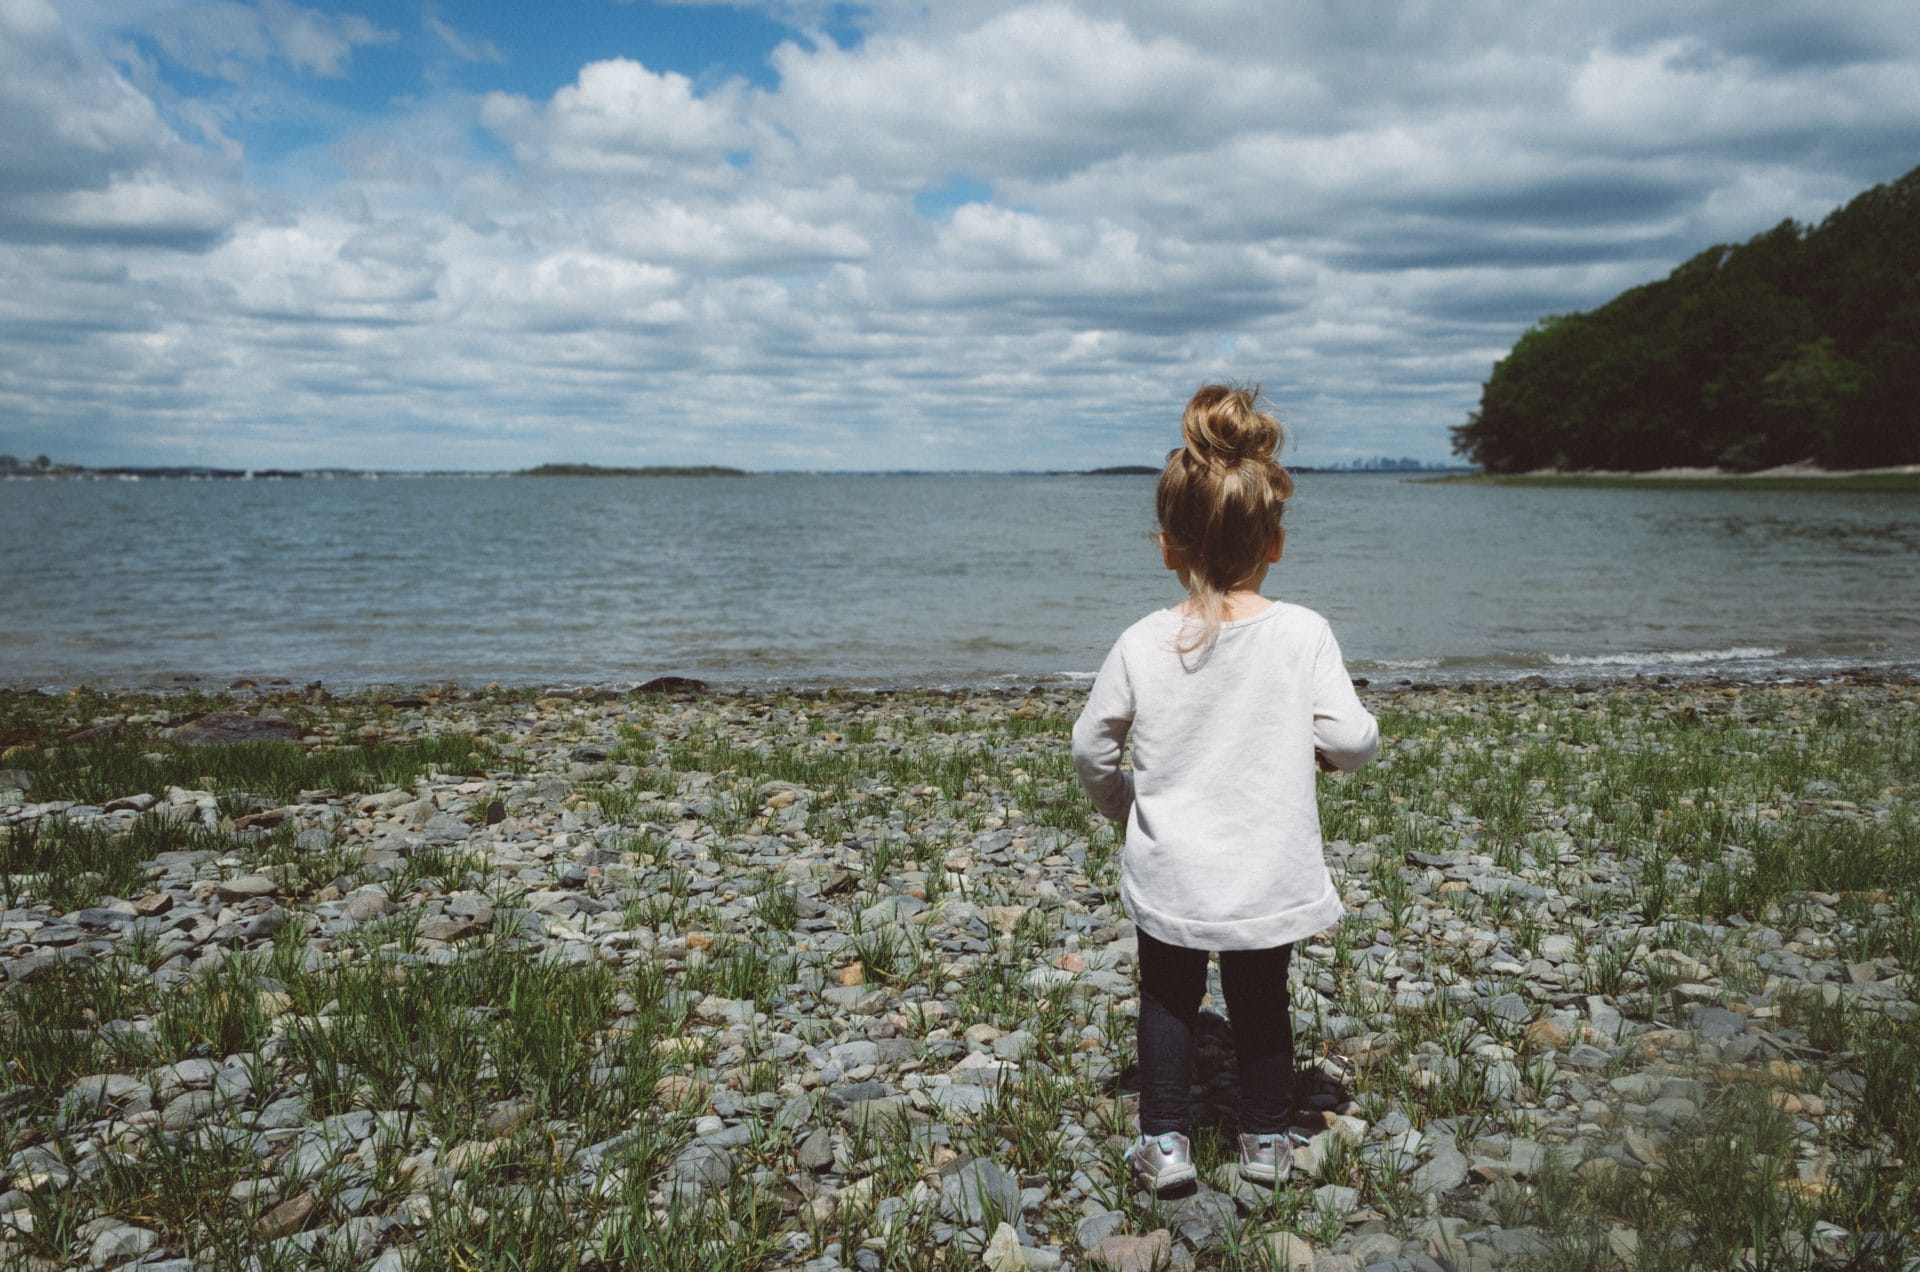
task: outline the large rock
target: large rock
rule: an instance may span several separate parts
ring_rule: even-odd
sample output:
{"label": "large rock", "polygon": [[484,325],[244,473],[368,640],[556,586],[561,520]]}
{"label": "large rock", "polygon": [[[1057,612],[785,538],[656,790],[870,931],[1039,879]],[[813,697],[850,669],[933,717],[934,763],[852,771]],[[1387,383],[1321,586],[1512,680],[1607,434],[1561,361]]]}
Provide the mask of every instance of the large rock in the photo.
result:
{"label": "large rock", "polygon": [[298,741],[304,731],[299,724],[276,714],[266,714],[256,717],[235,713],[216,712],[203,716],[175,730],[173,736],[175,742],[190,746],[217,745],[265,741]]}
{"label": "large rock", "polygon": [[991,1161],[977,1158],[964,1161],[944,1176],[940,1186],[942,1213],[954,1221],[972,1224],[986,1224],[990,1215],[993,1221],[1017,1219],[1020,1212],[1020,1191],[1018,1181],[1002,1167]]}

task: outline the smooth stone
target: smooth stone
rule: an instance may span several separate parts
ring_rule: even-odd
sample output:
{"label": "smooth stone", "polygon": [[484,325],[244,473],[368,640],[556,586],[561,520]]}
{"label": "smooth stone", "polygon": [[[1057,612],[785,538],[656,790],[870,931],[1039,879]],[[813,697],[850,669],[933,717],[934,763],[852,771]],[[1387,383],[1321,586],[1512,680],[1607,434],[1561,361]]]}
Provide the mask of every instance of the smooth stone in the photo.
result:
{"label": "smooth stone", "polygon": [[1232,1198],[1225,1193],[1203,1188],[1190,1196],[1179,1199],[1168,1208],[1169,1216],[1182,1239],[1197,1252],[1214,1249],[1225,1244],[1237,1224],[1238,1209]]}
{"label": "smooth stone", "polygon": [[698,1193],[724,1185],[731,1175],[733,1167],[732,1155],[726,1149],[697,1142],[683,1150],[669,1163],[665,1175],[669,1193]]}
{"label": "smooth stone", "polygon": [[279,886],[272,880],[260,875],[247,875],[219,882],[214,889],[214,894],[224,901],[242,901],[274,894]]}
{"label": "smooth stone", "polygon": [[1661,1078],[1647,1074],[1628,1074],[1611,1079],[1609,1085],[1612,1090],[1630,1100],[1644,1102],[1657,1098],[1661,1089]]}
{"label": "smooth stone", "polygon": [[989,1107],[993,1101],[993,1094],[985,1087],[969,1083],[952,1083],[947,1085],[932,1088],[928,1094],[934,1104],[947,1114],[974,1114]]}
{"label": "smooth stone", "polygon": [[1446,1194],[1466,1182],[1470,1167],[1467,1159],[1452,1143],[1443,1142],[1438,1145],[1430,1159],[1414,1171],[1411,1180],[1413,1187],[1423,1194]]}
{"label": "smooth stone", "polygon": [[1625,1017],[1602,996],[1592,995],[1586,999],[1590,1024],[1595,1033],[1611,1041],[1618,1041]]}
{"label": "smooth stone", "polygon": [[303,734],[299,723],[274,714],[252,717],[237,713],[213,712],[174,730],[172,737],[176,743],[192,746],[229,744],[262,741],[298,741]]}
{"label": "smooth stone", "polygon": [[510,1135],[528,1122],[538,1112],[538,1106],[532,1102],[523,1100],[508,1102],[492,1110],[485,1120],[484,1126],[490,1136],[497,1137]]}
{"label": "smooth stone", "polygon": [[1577,943],[1574,938],[1563,934],[1555,934],[1543,937],[1537,950],[1541,957],[1557,963],[1568,961],[1576,955]]}
{"label": "smooth stone", "polygon": [[1552,1149],[1538,1141],[1524,1140],[1513,1140],[1508,1147],[1507,1166],[1515,1175],[1526,1176],[1536,1175],[1548,1167]]}
{"label": "smooth stone", "polygon": [[358,889],[347,898],[345,914],[356,923],[364,923],[383,916],[395,907],[387,896],[374,889]]}
{"label": "smooth stone", "polygon": [[1172,1263],[1172,1237],[1167,1229],[1157,1229],[1143,1236],[1113,1234],[1103,1239],[1089,1254],[1089,1266],[1111,1272],[1160,1272]]}
{"label": "smooth stone", "polygon": [[432,815],[420,829],[424,838],[433,842],[458,842],[467,839],[471,832],[471,827],[462,819],[451,814],[440,812]]}
{"label": "smooth stone", "polygon": [[183,1093],[168,1103],[162,1115],[162,1126],[168,1130],[182,1130],[197,1124],[216,1110],[226,1105],[227,1101],[211,1090],[196,1090]]}
{"label": "smooth stone", "polygon": [[1540,1260],[1550,1254],[1552,1248],[1550,1242],[1537,1230],[1530,1228],[1495,1229],[1482,1234],[1482,1238],[1504,1261]]}
{"label": "smooth stone", "polygon": [[1076,1240],[1082,1249],[1090,1251],[1099,1245],[1101,1241],[1117,1232],[1125,1225],[1128,1217],[1121,1211],[1103,1211],[1083,1218],[1076,1226]]}
{"label": "smooth stone", "polygon": [[986,1272],[1021,1272],[1026,1267],[1021,1255],[1021,1247],[1017,1233],[1012,1224],[1002,1221],[996,1226],[987,1243],[982,1256],[982,1264]]}
{"label": "smooth stone", "polygon": [[1359,1200],[1358,1190],[1343,1185],[1327,1184],[1312,1190],[1313,1208],[1316,1213],[1329,1213],[1343,1219],[1357,1207]]}
{"label": "smooth stone", "polygon": [[319,1198],[313,1192],[303,1192],[278,1204],[256,1222],[255,1233],[264,1239],[276,1240],[298,1232],[319,1208]]}
{"label": "smooth stone", "polygon": [[1732,1011],[1721,1007],[1701,1005],[1694,1008],[1691,1015],[1691,1029],[1703,1039],[1716,1040],[1730,1038],[1745,1031],[1747,1024],[1746,1018]]}
{"label": "smooth stone", "polygon": [[129,1075],[119,1074],[97,1074],[78,1078],[70,1086],[67,1099],[93,1106],[105,1104],[122,1105],[137,1098],[143,1101],[149,1094],[147,1084]]}
{"label": "smooth stone", "polygon": [[222,1067],[213,1060],[202,1058],[190,1058],[153,1070],[149,1076],[157,1098],[167,1100],[184,1090],[200,1090],[212,1087]]}
{"label": "smooth stone", "polygon": [[507,1145],[503,1139],[464,1141],[448,1148],[441,1162],[447,1170],[457,1173],[461,1173],[483,1164],[504,1151]]}
{"label": "smooth stone", "polygon": [[488,926],[471,918],[443,916],[421,923],[417,934],[424,939],[449,943],[482,933]]}
{"label": "smooth stone", "polygon": [[1657,1166],[1663,1163],[1664,1157],[1653,1138],[1639,1131],[1628,1130],[1623,1137],[1624,1144],[1629,1154],[1636,1160],[1647,1166]]}
{"label": "smooth stone", "polygon": [[1484,1011],[1487,1016],[1511,1024],[1522,1024],[1531,1019],[1533,1014],[1532,1006],[1525,998],[1516,993],[1506,993],[1486,1001]]}
{"label": "smooth stone", "polygon": [[1269,1234],[1266,1239],[1268,1265],[1276,1272],[1315,1272],[1317,1256],[1312,1243],[1295,1233],[1281,1232]]}
{"label": "smooth stone", "polygon": [[1664,1127],[1673,1125],[1691,1118],[1697,1113],[1698,1107],[1693,1100],[1675,1096],[1663,1096],[1648,1104],[1648,1112],[1655,1125]]}
{"label": "smooth stone", "polygon": [[832,1164],[833,1157],[831,1132],[826,1127],[815,1127],[796,1149],[796,1162],[802,1169],[818,1171]]}
{"label": "smooth stone", "polygon": [[1355,1260],[1366,1266],[1398,1258],[1403,1244],[1400,1238],[1388,1232],[1363,1233],[1354,1242],[1350,1251]]}
{"label": "smooth stone", "polygon": [[828,1091],[827,1098],[830,1104],[845,1108],[861,1103],[884,1098],[892,1094],[892,1088],[883,1082],[875,1080],[864,1081],[837,1085]]}
{"label": "smooth stone", "polygon": [[980,1225],[988,1221],[989,1213],[995,1220],[1017,1218],[1020,1212],[1020,1190],[1017,1180],[1001,1166],[987,1159],[973,1158],[964,1161],[944,1174],[940,1184],[941,1213],[953,1221]]}
{"label": "smooth stone", "polygon": [[104,1226],[92,1238],[88,1247],[88,1258],[93,1265],[100,1266],[140,1256],[155,1248],[160,1242],[159,1235],[151,1230],[113,1220],[103,1220]]}

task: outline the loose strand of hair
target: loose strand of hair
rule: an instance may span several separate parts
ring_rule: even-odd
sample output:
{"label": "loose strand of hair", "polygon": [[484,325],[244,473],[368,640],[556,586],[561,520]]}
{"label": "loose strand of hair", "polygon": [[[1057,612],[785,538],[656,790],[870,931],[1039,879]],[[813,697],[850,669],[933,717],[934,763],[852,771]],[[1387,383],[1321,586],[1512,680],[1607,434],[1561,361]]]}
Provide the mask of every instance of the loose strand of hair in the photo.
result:
{"label": "loose strand of hair", "polygon": [[1226,594],[1211,581],[1196,573],[1189,574],[1183,570],[1182,580],[1198,610],[1199,623],[1196,629],[1191,623],[1183,624],[1182,632],[1175,642],[1175,651],[1184,656],[1205,649],[1214,643],[1225,620]]}

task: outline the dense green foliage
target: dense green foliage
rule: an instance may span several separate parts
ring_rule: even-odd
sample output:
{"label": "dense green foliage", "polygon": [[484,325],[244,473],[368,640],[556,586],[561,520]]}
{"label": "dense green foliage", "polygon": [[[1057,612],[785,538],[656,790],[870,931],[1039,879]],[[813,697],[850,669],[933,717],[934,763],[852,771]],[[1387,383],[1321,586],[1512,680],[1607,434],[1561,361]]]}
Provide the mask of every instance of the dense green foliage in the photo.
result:
{"label": "dense green foliage", "polygon": [[1913,413],[1920,398],[1920,168],[1896,181],[1868,190],[1812,228],[1787,221],[1741,245],[1710,247],[1657,282],[1634,288],[1593,312],[1547,317],[1525,333],[1484,385],[1480,408],[1452,432],[1455,450],[1495,473],[1543,468],[1644,470],[1672,466],[1712,465],[1748,470],[1807,460],[1832,469],[1920,462],[1920,432]]}

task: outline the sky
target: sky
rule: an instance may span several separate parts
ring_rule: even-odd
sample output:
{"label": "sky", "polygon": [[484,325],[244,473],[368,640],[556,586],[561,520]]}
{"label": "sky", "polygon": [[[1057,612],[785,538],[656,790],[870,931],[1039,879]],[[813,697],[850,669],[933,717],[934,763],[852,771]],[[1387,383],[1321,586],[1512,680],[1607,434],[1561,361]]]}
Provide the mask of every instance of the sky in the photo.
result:
{"label": "sky", "polygon": [[1716,243],[1740,241],[1787,218],[1814,223],[1859,191],[1920,166],[1920,7],[1905,0],[1512,0],[1182,0],[626,1],[0,0],[0,452],[89,464],[501,469],[547,462],[732,464],[749,469],[1052,469],[1160,461],[1192,389],[1216,379],[1261,384],[1289,430],[1287,461],[1323,465],[1380,455],[1442,461],[1493,363],[1540,316],[1593,307]]}

